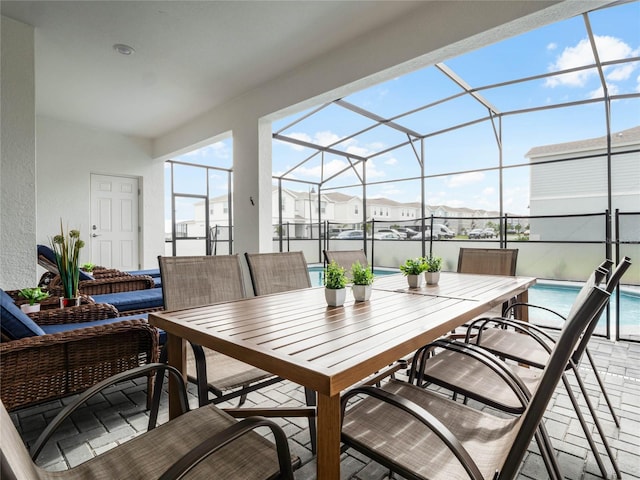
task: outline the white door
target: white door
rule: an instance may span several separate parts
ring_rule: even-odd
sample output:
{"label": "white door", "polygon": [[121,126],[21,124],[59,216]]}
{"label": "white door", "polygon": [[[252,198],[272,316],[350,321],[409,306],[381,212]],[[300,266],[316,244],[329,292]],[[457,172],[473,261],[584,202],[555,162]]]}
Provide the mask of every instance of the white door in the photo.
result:
{"label": "white door", "polygon": [[125,271],[139,269],[138,240],[139,227],[138,222],[138,178],[91,174],[91,241],[92,263],[110,268],[114,268]]}

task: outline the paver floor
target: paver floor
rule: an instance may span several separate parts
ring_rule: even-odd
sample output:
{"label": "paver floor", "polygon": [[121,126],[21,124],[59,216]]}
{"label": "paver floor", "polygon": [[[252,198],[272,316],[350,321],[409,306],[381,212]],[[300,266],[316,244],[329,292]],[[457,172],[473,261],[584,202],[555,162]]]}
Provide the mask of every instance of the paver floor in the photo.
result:
{"label": "paver floor", "polygon": [[[140,380],[116,385],[95,398],[68,420],[44,449],[37,462],[42,467],[52,470],[64,470],[79,464],[145,431],[148,417],[146,409],[146,380]],[[580,368],[598,411],[623,477],[627,479],[640,479],[640,343],[616,342],[593,338],[590,348],[620,419],[620,428],[615,427],[589,368]],[[558,456],[560,466],[566,479],[602,478],[563,387],[559,387],[545,416],[545,422]],[[315,479],[315,457],[311,454],[307,420],[303,418],[276,419],[288,435],[291,451],[302,459],[302,466],[296,473],[296,480]],[[13,412],[11,415],[27,446],[33,443],[45,426],[72,397]],[[290,382],[285,381],[248,395],[247,406],[259,407],[304,405],[304,393],[302,388]],[[389,478],[387,470],[380,465],[349,449],[341,458],[342,479],[365,480],[383,480]],[[532,443],[521,468],[518,479],[548,478],[536,445]],[[168,418],[166,394],[161,405],[160,422],[165,423]],[[609,473],[608,478],[616,478],[607,457],[602,455]],[[194,387],[190,387],[190,401],[193,408],[197,405]],[[602,447],[593,428],[597,444]],[[587,414],[587,420],[592,427],[591,421]],[[221,406],[236,406],[231,403]]]}

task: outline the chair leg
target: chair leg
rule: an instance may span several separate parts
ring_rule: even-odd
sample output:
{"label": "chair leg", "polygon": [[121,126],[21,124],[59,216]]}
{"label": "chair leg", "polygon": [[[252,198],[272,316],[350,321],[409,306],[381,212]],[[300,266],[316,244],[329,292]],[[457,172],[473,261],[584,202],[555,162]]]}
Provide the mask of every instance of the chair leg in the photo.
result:
{"label": "chair leg", "polygon": [[562,380],[577,416],[587,440],[593,453],[603,478],[607,478],[607,472],[599,452],[587,425],[576,398],[570,385],[566,375],[563,372]]}
{"label": "chair leg", "polygon": [[606,452],[611,462],[617,477],[619,480],[621,478],[621,474],[614,456],[597,415],[582,379],[579,374],[577,366],[571,361],[571,366],[579,386],[597,430],[599,434]]}
{"label": "chair leg", "polygon": [[596,378],[612,416],[617,428],[621,428],[620,427],[619,419],[616,413],[608,395],[601,377],[599,374],[592,356],[588,348],[585,349],[586,354]]}
{"label": "chair leg", "polygon": [[[308,417],[311,447],[312,454],[316,454],[317,442],[316,416]],[[314,390],[305,387],[305,397],[307,406],[311,406],[315,407],[317,405],[316,394]]]}
{"label": "chair leg", "polygon": [[[154,429],[157,423],[158,416],[163,385],[164,373],[159,370],[156,374],[153,384],[153,394],[150,408],[150,412],[148,426],[148,430]],[[167,363],[168,359],[168,353],[165,345],[163,346],[160,352],[159,363]]]}
{"label": "chair leg", "polygon": [[246,402],[247,397],[247,393],[242,393],[239,398],[239,400],[238,407],[242,407],[245,402]]}
{"label": "chair leg", "polygon": [[541,455],[550,478],[553,480],[561,480],[564,478],[562,474],[556,458],[554,449],[552,445],[545,426],[542,421],[535,433],[535,439],[540,451]]}
{"label": "chair leg", "polygon": [[203,347],[199,345],[191,343],[192,349],[194,354],[196,369],[197,386],[198,394],[199,408],[210,403],[209,398],[207,382],[206,360]]}

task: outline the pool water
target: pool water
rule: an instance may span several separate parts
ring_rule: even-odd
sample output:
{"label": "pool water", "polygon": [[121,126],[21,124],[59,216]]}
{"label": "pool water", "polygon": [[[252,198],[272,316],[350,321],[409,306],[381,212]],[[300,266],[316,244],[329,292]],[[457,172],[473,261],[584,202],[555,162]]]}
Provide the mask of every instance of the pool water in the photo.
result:
{"label": "pool water", "polygon": [[[580,285],[563,285],[555,282],[551,283],[541,281],[529,289],[529,303],[544,306],[558,312],[563,316],[567,315],[581,287]],[[623,289],[620,294],[620,332],[621,336],[640,333],[640,292],[630,291]],[[529,316],[532,322],[545,326],[558,327],[562,326],[562,320],[555,320],[542,310],[530,309]],[[312,286],[323,286],[323,277],[324,271],[322,266],[310,266],[309,270]],[[398,270],[374,268],[374,275],[379,276],[398,273]],[[610,305],[612,323],[615,322],[616,297],[614,292],[611,299]],[[602,332],[606,327],[606,311],[599,322],[598,331]]]}

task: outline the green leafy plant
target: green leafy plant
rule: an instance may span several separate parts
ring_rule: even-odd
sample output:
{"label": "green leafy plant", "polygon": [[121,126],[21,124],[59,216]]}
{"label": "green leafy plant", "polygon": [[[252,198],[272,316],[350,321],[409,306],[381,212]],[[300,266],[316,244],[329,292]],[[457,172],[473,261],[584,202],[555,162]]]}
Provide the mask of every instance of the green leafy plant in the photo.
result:
{"label": "green leafy plant", "polygon": [[410,275],[418,275],[426,270],[426,265],[424,257],[417,257],[413,259],[407,259],[404,264],[400,265],[400,270],[405,276]]}
{"label": "green leafy plant", "polygon": [[429,272],[437,272],[441,271],[442,267],[442,258],[437,256],[430,256],[426,258],[425,257],[426,271]]}
{"label": "green leafy plant", "polygon": [[324,274],[324,279],[325,287],[329,289],[340,289],[345,288],[347,283],[347,279],[344,268],[340,266],[333,260],[325,269]]}
{"label": "green leafy plant", "polygon": [[19,296],[29,301],[29,305],[33,306],[37,302],[39,302],[47,298],[51,295],[48,292],[42,291],[40,287],[36,287],[34,288],[24,288],[19,291]]}
{"label": "green leafy plant", "polygon": [[351,265],[351,273],[353,284],[358,285],[371,285],[374,279],[374,275],[369,266],[363,267],[359,261]]}
{"label": "green leafy plant", "polygon": [[89,263],[84,263],[81,267],[82,270],[87,272],[91,273],[95,267],[96,266],[92,263],[88,262]]}
{"label": "green leafy plant", "polygon": [[80,249],[84,247],[85,243],[80,238],[80,232],[77,230],[70,230],[65,234],[61,219],[60,226],[60,234],[54,236],[51,241],[51,245],[56,257],[56,261],[64,293],[64,298],[75,298],[78,296],[79,274],[79,255]]}

